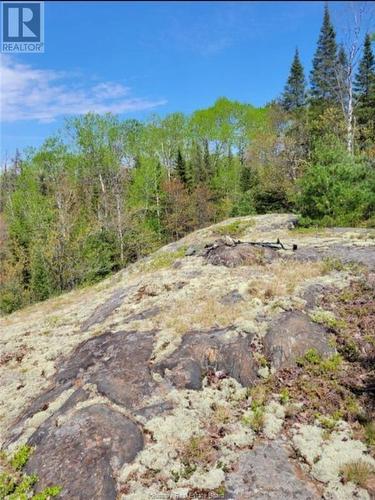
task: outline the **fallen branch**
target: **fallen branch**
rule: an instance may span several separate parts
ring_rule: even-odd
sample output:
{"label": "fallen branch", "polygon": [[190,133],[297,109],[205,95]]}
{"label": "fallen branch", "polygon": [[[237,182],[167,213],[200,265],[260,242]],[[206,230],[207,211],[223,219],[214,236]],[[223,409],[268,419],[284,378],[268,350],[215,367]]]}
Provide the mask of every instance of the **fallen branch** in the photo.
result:
{"label": "fallen branch", "polygon": [[[243,242],[240,240],[235,241],[236,244],[245,244],[253,246],[257,246],[267,248],[271,248],[277,250],[286,250],[289,248],[286,248],[284,244],[281,242],[279,238],[278,238],[276,242]],[[298,247],[297,248],[297,244],[293,244],[291,250],[296,251]]]}
{"label": "fallen branch", "polygon": [[[216,241],[212,244],[209,244],[205,246],[208,252],[219,246],[225,244],[223,245],[231,247],[238,245],[246,245],[259,247],[264,248],[270,248],[276,250],[288,250],[288,248],[281,242],[279,237],[276,242],[250,242],[232,239],[230,236],[226,236]],[[293,244],[291,250],[296,251],[298,247],[297,248],[297,244]]]}

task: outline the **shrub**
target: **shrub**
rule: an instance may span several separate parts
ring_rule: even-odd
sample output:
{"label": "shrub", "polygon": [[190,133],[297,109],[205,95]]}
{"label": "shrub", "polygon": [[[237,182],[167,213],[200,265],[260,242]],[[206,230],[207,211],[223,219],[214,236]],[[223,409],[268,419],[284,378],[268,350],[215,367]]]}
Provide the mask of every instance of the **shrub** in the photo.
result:
{"label": "shrub", "polygon": [[42,492],[34,493],[34,486],[38,479],[35,474],[27,475],[21,471],[26,464],[33,449],[26,445],[22,445],[12,456],[7,456],[4,452],[0,456],[0,498],[5,498],[9,500],[24,500],[28,499],[37,500],[48,500],[58,495],[62,488],[58,486],[52,486],[45,488]]}
{"label": "shrub", "polygon": [[320,143],[315,150],[313,160],[309,167],[298,183],[298,193],[296,197],[296,203],[305,223],[323,226],[348,226],[355,225],[370,219],[374,216],[375,206],[375,173],[359,158],[349,156],[341,145],[337,143],[332,146]]}

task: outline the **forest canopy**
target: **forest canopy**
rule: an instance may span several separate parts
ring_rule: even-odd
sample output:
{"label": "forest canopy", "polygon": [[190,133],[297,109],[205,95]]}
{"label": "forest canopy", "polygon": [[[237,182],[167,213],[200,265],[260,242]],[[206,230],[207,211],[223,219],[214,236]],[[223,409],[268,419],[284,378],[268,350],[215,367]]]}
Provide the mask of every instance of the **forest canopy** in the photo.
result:
{"label": "forest canopy", "polygon": [[292,211],[301,215],[300,224],[320,226],[375,226],[375,63],[370,34],[360,44],[360,59],[355,71],[348,51],[336,41],[335,31],[326,7],[308,85],[298,49],[294,55],[284,91],[278,99],[261,108],[221,97],[209,108],[198,110],[189,116],[177,113],[142,121],[131,119],[122,120],[113,115],[89,114],[68,119],[60,133],[47,139],[41,147],[17,155],[1,174],[0,225],[1,252],[0,291],[0,310],[5,313],[80,285],[92,283],[138,259],[165,243],[182,237],[191,231],[229,217],[259,213]]}

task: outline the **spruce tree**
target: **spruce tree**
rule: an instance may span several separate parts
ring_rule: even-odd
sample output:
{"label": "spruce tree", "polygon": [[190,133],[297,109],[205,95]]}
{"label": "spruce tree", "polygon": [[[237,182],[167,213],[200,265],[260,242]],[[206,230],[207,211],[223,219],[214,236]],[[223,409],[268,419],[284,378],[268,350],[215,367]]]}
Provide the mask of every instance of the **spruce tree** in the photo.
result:
{"label": "spruce tree", "polygon": [[212,175],[211,166],[211,157],[209,149],[209,145],[207,139],[206,141],[205,139],[204,144],[204,145],[202,167],[199,173],[199,178],[200,182],[205,183],[210,179]]}
{"label": "spruce tree", "polygon": [[354,87],[357,104],[356,116],[360,125],[367,125],[371,120],[374,121],[375,97],[375,58],[371,46],[371,40],[370,35],[367,34],[365,38],[362,57],[359,64],[358,71],[355,78]]}
{"label": "spruce tree", "polygon": [[300,108],[304,106],[306,94],[305,91],[306,84],[303,67],[299,57],[298,49],[296,49],[294,57],[287,82],[285,86],[284,92],[281,99],[281,104],[283,108],[287,111],[292,111]]}
{"label": "spruce tree", "polygon": [[310,77],[311,87],[311,96],[313,101],[335,103],[338,101],[337,94],[337,76],[336,72],[337,68],[337,48],[335,31],[331,22],[328,7],[326,4],[324,12],[323,22],[320,33],[317,48],[313,60],[313,66]]}
{"label": "spruce tree", "polygon": [[180,149],[178,149],[176,163],[176,171],[179,178],[184,185],[188,184],[187,183],[186,167],[186,163],[183,157]]}

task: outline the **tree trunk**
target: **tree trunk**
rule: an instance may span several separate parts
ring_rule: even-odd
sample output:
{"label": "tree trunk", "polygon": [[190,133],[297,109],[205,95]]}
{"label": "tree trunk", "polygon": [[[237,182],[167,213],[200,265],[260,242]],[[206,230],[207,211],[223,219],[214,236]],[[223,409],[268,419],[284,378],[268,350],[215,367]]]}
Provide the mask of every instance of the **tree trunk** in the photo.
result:
{"label": "tree trunk", "polygon": [[124,246],[123,237],[122,224],[121,203],[121,197],[118,193],[116,196],[117,223],[117,226],[118,236],[120,243],[120,259],[122,266],[124,263]]}
{"label": "tree trunk", "polygon": [[347,149],[349,154],[353,156],[354,146],[353,121],[353,93],[352,80],[351,77],[349,81],[348,98],[347,123]]}

